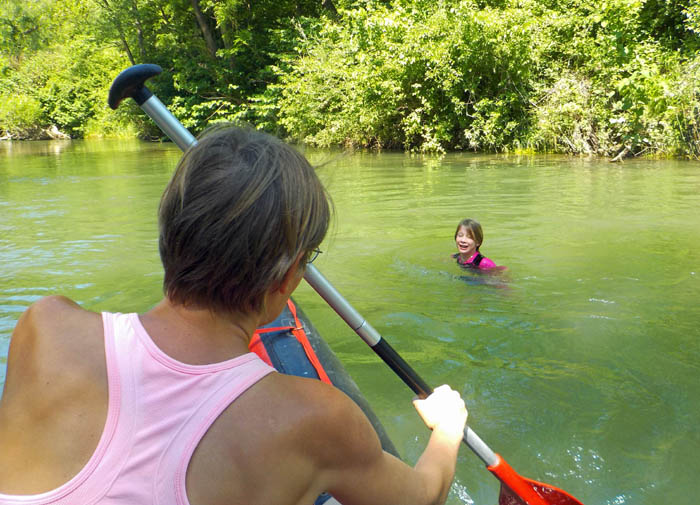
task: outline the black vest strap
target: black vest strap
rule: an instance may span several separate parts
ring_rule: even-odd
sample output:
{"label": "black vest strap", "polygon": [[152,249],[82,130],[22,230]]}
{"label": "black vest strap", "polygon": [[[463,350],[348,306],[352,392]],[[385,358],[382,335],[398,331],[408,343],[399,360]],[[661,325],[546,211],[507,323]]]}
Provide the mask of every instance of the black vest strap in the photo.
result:
{"label": "black vest strap", "polygon": [[481,262],[484,258],[481,254],[482,253],[477,253],[477,254],[473,261],[469,263],[461,263],[459,260],[459,253],[456,253],[451,256],[456,259],[457,259],[457,263],[463,268],[478,268]]}

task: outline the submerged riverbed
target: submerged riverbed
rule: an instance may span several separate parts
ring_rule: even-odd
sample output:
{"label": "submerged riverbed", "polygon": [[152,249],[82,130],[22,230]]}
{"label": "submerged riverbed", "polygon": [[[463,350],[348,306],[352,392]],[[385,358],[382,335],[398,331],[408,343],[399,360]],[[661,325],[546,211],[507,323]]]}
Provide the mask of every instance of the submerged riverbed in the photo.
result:
{"label": "submerged riverbed", "polygon": [[[470,410],[470,426],[522,475],[562,487],[588,505],[693,505],[700,448],[700,226],[700,162],[631,160],[621,164],[571,158],[451,154],[440,158],[391,153],[372,154],[307,151],[335,202],[337,216],[316,265],[426,380],[433,384],[448,383],[462,392]],[[160,299],[162,274],[157,252],[156,210],[159,196],[180,154],[175,146],[125,141],[0,142],[0,384],[4,382],[7,350],[12,329],[23,309],[41,296],[61,292],[93,310],[144,311]],[[410,403],[411,393],[304,283],[294,296],[359,384],[405,459],[413,464],[428,437]],[[496,277],[475,276],[459,269],[450,258],[455,227],[464,216],[478,219],[484,228],[483,254],[509,269]],[[466,447],[462,448],[450,504],[496,504],[498,483]]]}

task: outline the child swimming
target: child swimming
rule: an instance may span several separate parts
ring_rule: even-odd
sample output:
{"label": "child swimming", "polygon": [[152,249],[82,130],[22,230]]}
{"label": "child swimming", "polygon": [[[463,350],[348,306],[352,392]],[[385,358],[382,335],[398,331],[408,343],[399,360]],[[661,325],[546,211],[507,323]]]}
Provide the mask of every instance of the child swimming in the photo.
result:
{"label": "child swimming", "polygon": [[458,252],[452,255],[461,267],[466,268],[484,270],[495,268],[497,265],[490,259],[482,255],[479,251],[479,249],[483,242],[483,232],[480,224],[475,220],[467,218],[461,221],[458,225],[455,232],[455,240]]}

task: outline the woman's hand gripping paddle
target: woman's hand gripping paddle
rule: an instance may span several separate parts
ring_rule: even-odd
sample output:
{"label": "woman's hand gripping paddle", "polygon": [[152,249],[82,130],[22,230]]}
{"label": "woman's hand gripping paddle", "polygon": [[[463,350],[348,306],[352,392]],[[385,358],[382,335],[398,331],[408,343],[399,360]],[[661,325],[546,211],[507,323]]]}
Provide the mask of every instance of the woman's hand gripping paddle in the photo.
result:
{"label": "woman's hand gripping paddle", "polygon": [[[314,265],[308,264],[304,278],[336,312],[419,397],[424,398],[432,393],[432,388],[423,381],[420,377],[362,316],[351,306]],[[467,425],[464,429],[463,441],[480,457],[487,467],[501,482],[499,505],[582,505],[582,503],[567,493],[553,486],[524,478],[517,474],[499,455],[495,453]],[[124,98],[131,97],[161,129],[164,133],[184,151],[197,142],[185,127],[180,123],[145,85],[146,80],[162,72],[158,65],[144,64],[130,67],[119,74],[110,88],[108,102],[112,109],[116,109]]]}

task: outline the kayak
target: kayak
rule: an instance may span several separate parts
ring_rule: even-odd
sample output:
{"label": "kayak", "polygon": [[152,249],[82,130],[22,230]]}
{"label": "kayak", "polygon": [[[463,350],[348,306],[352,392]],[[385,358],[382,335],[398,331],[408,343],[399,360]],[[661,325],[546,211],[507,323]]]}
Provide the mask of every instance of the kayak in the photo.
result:
{"label": "kayak", "polygon": [[[398,457],[398,452],[381,423],[357,385],[345,369],[342,364],[299,306],[290,298],[286,307],[274,321],[256,330],[248,348],[280,373],[320,380],[336,387],[345,393],[360,407],[372,424],[384,450]],[[317,505],[335,503],[329,494],[324,493],[313,504]]]}

